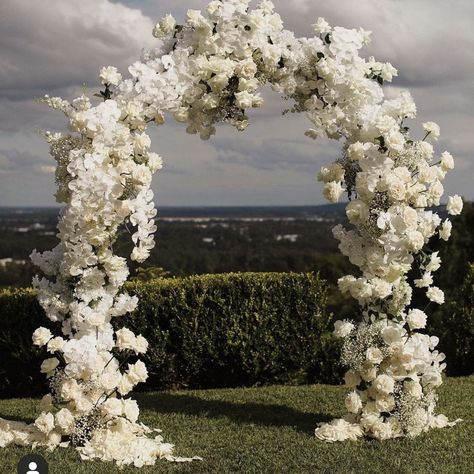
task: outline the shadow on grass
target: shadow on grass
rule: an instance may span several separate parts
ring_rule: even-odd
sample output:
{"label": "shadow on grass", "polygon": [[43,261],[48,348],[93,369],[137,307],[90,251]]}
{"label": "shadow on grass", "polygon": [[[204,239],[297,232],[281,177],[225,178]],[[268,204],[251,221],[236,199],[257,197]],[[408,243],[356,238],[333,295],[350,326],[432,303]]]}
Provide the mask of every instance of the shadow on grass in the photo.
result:
{"label": "shadow on grass", "polygon": [[11,421],[19,422],[23,422],[29,424],[34,422],[34,418],[32,417],[18,415],[14,412],[9,412],[4,408],[0,410],[0,418],[2,418]]}
{"label": "shadow on grass", "polygon": [[317,423],[329,421],[332,417],[319,413],[305,413],[283,405],[270,405],[251,402],[243,403],[235,403],[218,400],[206,400],[190,395],[176,395],[168,393],[138,393],[136,397],[141,408],[152,410],[159,413],[166,414],[178,413],[206,418],[227,418],[239,424],[253,424],[278,427],[286,426],[294,428],[306,434],[313,433]]}

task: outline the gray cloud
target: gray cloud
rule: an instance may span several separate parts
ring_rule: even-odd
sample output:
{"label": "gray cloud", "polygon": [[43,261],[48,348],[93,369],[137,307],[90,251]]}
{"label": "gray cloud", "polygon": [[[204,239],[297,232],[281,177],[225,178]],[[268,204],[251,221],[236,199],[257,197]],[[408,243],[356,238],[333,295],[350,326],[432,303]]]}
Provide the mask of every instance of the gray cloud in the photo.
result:
{"label": "gray cloud", "polygon": [[151,37],[152,21],[139,11],[118,3],[114,4],[106,0],[83,0],[76,2],[69,0],[1,0],[0,5],[0,129],[9,132],[21,129],[29,130],[37,128],[56,128],[62,123],[60,114],[48,111],[45,106],[38,105],[34,99],[45,94],[75,97],[85,89],[88,93],[96,91],[98,70],[104,65],[113,64],[126,72],[127,66],[138,58],[143,47],[151,47],[155,38]]}
{"label": "gray cloud", "polygon": [[[204,0],[39,0],[1,0],[0,8],[0,151],[0,205],[50,204],[54,193],[53,176],[40,171],[42,166],[52,166],[46,147],[34,133],[38,129],[60,129],[64,127],[63,116],[34,103],[33,98],[47,93],[71,98],[81,93],[85,83],[89,94],[95,92],[97,71],[104,65],[113,64],[126,71],[127,66],[139,57],[142,47],[151,47],[154,41],[150,33],[155,20],[170,12],[182,21],[188,8],[203,9],[208,2]],[[451,150],[457,159],[457,169],[446,180],[446,191],[474,197],[472,183],[474,164],[471,151],[474,147],[472,110],[474,106],[474,64],[470,56],[474,46],[474,3],[469,0],[450,2],[427,0],[291,0],[276,0],[275,4],[287,27],[300,36],[312,34],[311,24],[321,15],[334,25],[365,28],[373,31],[373,42],[364,53],[394,63],[400,73],[389,93],[409,87],[419,108],[419,121],[434,120],[442,126],[442,139],[436,146],[437,151]],[[219,126],[218,135],[206,143],[186,134],[182,126],[174,125],[150,129],[154,150],[164,155],[165,167],[154,182],[159,204],[295,204],[323,202],[320,185],[314,183],[314,174],[322,164],[330,162],[337,156],[339,144],[326,141],[311,141],[302,135],[309,124],[304,116],[280,116],[286,105],[278,96],[265,90],[265,107],[251,113],[252,124],[243,135],[227,126]],[[420,126],[415,124],[414,133],[421,133]]]}
{"label": "gray cloud", "polygon": [[281,138],[267,137],[263,138],[247,139],[241,143],[232,138],[216,138],[213,143],[217,150],[218,154],[218,159],[223,162],[245,165],[261,170],[290,170],[301,173],[314,173],[318,162],[317,157],[333,151],[333,146],[329,143],[322,144],[318,143],[317,145],[307,138],[303,138],[299,140]]}
{"label": "gray cloud", "polygon": [[82,0],[78,2],[59,0],[2,0],[0,7],[0,26],[2,50],[0,58],[0,91],[3,97],[24,98],[26,94],[41,95],[48,91],[52,91],[89,82],[96,77],[99,69],[105,63],[112,63],[124,70],[139,55],[141,48],[152,44],[151,32],[152,22],[138,10],[134,10],[120,4],[113,4],[106,0]]}
{"label": "gray cloud", "polygon": [[0,180],[11,177],[11,175],[16,175],[26,171],[27,172],[50,174],[54,172],[53,161],[52,159],[41,155],[34,154],[28,151],[22,151],[14,149],[10,150],[0,150]]}

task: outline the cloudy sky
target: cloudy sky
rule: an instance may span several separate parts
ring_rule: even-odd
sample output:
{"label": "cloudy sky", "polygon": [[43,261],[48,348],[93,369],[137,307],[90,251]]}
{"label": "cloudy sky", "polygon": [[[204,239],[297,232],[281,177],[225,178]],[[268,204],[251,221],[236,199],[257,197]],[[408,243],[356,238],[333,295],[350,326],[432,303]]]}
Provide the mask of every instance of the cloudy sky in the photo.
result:
{"label": "cloudy sky", "polygon": [[[35,103],[35,98],[47,94],[73,98],[85,90],[92,95],[96,91],[96,75],[102,65],[116,65],[125,74],[128,65],[138,58],[142,48],[152,47],[155,41],[150,32],[156,20],[168,12],[183,19],[187,8],[203,9],[207,2],[199,0],[0,0],[0,206],[53,205],[54,181],[52,171],[53,162],[39,132],[46,129],[61,129],[64,124],[63,116]],[[310,25],[321,15],[334,25],[373,30],[373,42],[366,52],[382,61],[390,61],[400,71],[389,94],[408,87],[417,101],[419,121],[434,120],[441,125],[442,139],[437,145],[438,151],[450,150],[457,159],[457,168],[446,180],[447,191],[474,198],[474,117],[474,2],[470,0],[290,0],[276,0],[275,3],[287,26],[301,36],[312,34]],[[158,205],[297,205],[322,203],[321,187],[315,180],[315,174],[322,164],[330,162],[338,155],[339,145],[327,141],[313,142],[302,135],[309,125],[303,116],[280,116],[285,104],[279,97],[265,91],[266,105],[252,115],[252,125],[242,134],[224,124],[210,141],[202,142],[195,136],[187,136],[182,126],[171,123],[151,130],[154,151],[159,152],[165,160],[164,172],[155,177],[154,188]]]}

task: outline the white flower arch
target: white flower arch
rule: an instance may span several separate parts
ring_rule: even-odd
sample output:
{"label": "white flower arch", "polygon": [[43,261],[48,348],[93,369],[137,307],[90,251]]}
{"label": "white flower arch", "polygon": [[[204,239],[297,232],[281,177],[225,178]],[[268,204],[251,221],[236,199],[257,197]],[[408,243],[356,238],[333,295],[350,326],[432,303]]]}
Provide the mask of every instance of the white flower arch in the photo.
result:
{"label": "white flower arch", "polygon": [[[338,321],[334,332],[343,339],[342,359],[348,368],[344,381],[353,390],[346,399],[347,417],[316,428],[316,437],[329,441],[356,439],[366,436],[382,439],[416,435],[431,428],[451,425],[443,415],[434,415],[435,388],[442,383],[443,355],[436,351],[437,338],[418,332],[426,326],[426,313],[410,307],[412,287],[406,276],[416,262],[421,274],[412,284],[425,289],[428,299],[440,305],[444,299],[442,291],[432,285],[432,273],[440,267],[439,255],[424,251],[426,242],[436,234],[447,241],[452,225],[427,208],[439,205],[443,190],[442,182],[454,159],[446,151],[436,163],[430,139],[437,140],[440,128],[432,122],[423,124],[427,135],[421,140],[412,139],[404,120],[416,117],[416,106],[407,92],[392,100],[384,99],[383,83],[397,74],[391,65],[360,57],[359,50],[369,42],[369,32],[329,26],[323,19],[316,20],[313,38],[298,38],[284,27],[270,0],[264,0],[250,10],[250,0],[216,0],[209,3],[206,15],[190,9],[185,24],[179,26],[170,14],[161,20],[153,31],[158,46],[129,68],[130,78],[124,79],[114,66],[101,69],[102,102],[94,106],[86,95],[71,102],[47,96],[44,101],[67,116],[70,134],[46,133],[57,168],[57,201],[65,204],[58,224],[60,244],[50,252],[31,254],[45,276],[34,280],[40,302],[50,320],[57,323],[63,334],[56,337],[44,327],[34,332],[33,342],[52,354],[40,368],[50,380],[51,393],[43,398],[41,414],[32,426],[0,420],[0,446],[36,444],[53,448],[68,441],[76,445],[83,459],[96,458],[139,466],[153,464],[158,457],[173,459],[172,448],[138,421],[138,404],[125,396],[148,375],[143,361],[120,366],[116,351],[135,357],[147,351],[147,340],[126,329],[114,332],[110,320],[134,310],[138,301],[121,289],[129,274],[126,259],[114,254],[113,246],[119,227],[126,224],[134,228],[132,260],[145,261],[153,245],[155,208],[150,187],[152,175],[162,167],[161,157],[149,150],[151,142],[145,131],[149,122],[161,125],[167,113],[187,125],[187,132],[208,140],[216,131],[215,124],[226,121],[242,131],[249,123],[245,112],[264,103],[258,91],[265,83],[292,101],[292,112],[305,112],[313,126],[305,135],[312,138],[324,136],[344,141],[342,156],[335,163],[322,168],[318,178],[324,183],[324,197],[335,203],[346,190],[351,199],[346,210],[351,227],[336,226],[333,230],[341,251],[360,269],[360,276],[347,275],[339,280],[340,291],[350,294],[360,302],[362,322]],[[461,213],[462,199],[450,196],[447,210],[452,214]]]}

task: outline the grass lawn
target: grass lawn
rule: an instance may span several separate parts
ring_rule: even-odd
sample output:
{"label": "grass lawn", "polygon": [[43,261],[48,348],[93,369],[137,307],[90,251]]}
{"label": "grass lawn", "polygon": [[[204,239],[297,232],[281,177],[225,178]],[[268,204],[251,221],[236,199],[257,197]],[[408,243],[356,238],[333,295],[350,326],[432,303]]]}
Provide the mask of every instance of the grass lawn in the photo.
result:
{"label": "grass lawn", "polygon": [[[137,396],[142,409],[142,420],[150,426],[161,428],[166,441],[176,444],[176,454],[185,456],[198,455],[205,459],[188,464],[175,464],[160,460],[155,466],[141,469],[127,468],[120,472],[149,473],[356,473],[474,473],[474,429],[473,418],[474,376],[469,378],[447,379],[440,391],[439,411],[448,415],[450,419],[463,418],[464,422],[453,428],[432,431],[413,440],[395,440],[383,442],[370,441],[327,444],[319,441],[312,435],[316,422],[343,415],[344,388],[324,385],[294,387],[276,386],[259,388],[169,392],[141,394]],[[81,461],[73,448],[55,450],[54,454],[38,450],[49,462],[51,474],[108,474],[119,472],[111,463]],[[30,399],[0,400],[0,417],[30,420],[34,417],[37,401]],[[30,450],[26,448],[8,448],[0,451],[0,474],[15,474],[18,459]]]}

